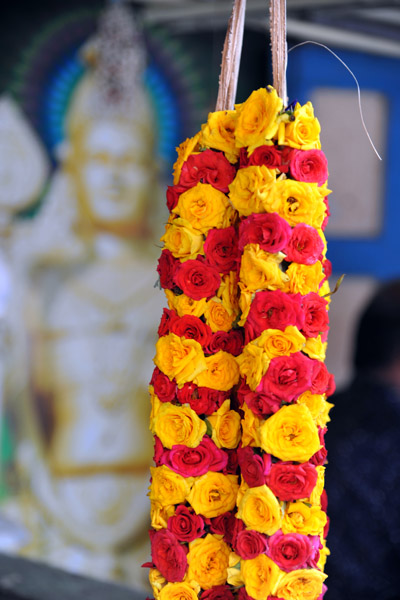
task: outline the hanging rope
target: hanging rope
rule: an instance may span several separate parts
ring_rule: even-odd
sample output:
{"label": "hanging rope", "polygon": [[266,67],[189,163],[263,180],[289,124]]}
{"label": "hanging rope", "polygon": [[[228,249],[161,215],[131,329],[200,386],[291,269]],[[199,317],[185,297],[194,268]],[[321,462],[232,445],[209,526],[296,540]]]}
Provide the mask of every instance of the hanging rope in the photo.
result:
{"label": "hanging rope", "polygon": [[286,73],[287,59],[286,26],[286,0],[270,0],[270,34],[272,58],[273,80],[273,85],[279,96],[283,99],[284,105],[287,105]]}
{"label": "hanging rope", "polygon": [[235,0],[228,26],[222,54],[222,59],[218,94],[216,106],[216,111],[225,110],[230,110],[234,109],[241,54],[243,39],[243,35],[245,16],[246,0]]}

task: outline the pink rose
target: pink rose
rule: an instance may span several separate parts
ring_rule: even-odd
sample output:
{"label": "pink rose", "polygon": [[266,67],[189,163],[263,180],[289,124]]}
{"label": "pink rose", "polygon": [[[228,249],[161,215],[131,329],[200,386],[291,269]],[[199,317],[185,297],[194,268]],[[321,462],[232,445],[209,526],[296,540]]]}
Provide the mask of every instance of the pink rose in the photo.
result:
{"label": "pink rose", "polygon": [[331,375],[328,371],[326,365],[322,362],[311,358],[312,362],[311,385],[310,389],[313,394],[322,394],[326,393],[331,383]]}
{"label": "pink rose", "polygon": [[284,535],[280,530],[268,539],[268,547],[267,554],[281,569],[287,572],[301,568],[305,568],[312,552],[312,545],[307,535],[295,533],[291,533]]}
{"label": "pink rose", "polygon": [[323,428],[319,427],[318,432],[321,447],[309,460],[310,463],[316,466],[322,466],[326,463],[327,457],[327,451],[325,445],[325,441],[324,436],[327,431],[327,427]]}
{"label": "pink rose", "polygon": [[328,165],[326,157],[322,150],[315,149],[309,150],[296,150],[291,154],[290,171],[292,177],[298,181],[312,183],[312,182],[316,183],[320,186],[328,180]]}
{"label": "pink rose", "polygon": [[190,448],[184,445],[174,445],[169,452],[164,455],[162,459],[163,463],[177,473],[185,477],[194,477],[204,475],[208,470],[217,471],[221,471],[226,465],[228,460],[224,451],[218,448],[208,436],[204,436],[199,445],[195,448]]}
{"label": "pink rose", "polygon": [[292,231],[290,239],[285,250],[287,261],[294,262],[301,264],[310,265],[314,264],[319,258],[324,248],[324,244],[318,232],[315,228],[305,224],[297,224]]}
{"label": "pink rose", "polygon": [[235,551],[242,559],[246,560],[255,558],[259,555],[266,552],[267,548],[267,542],[265,536],[253,530],[243,530],[238,535],[236,540]]}
{"label": "pink rose", "polygon": [[180,542],[189,542],[200,537],[204,534],[204,522],[202,517],[194,513],[187,507],[183,505],[179,505],[176,510],[173,516],[169,517],[167,525],[167,529],[173,533]]}

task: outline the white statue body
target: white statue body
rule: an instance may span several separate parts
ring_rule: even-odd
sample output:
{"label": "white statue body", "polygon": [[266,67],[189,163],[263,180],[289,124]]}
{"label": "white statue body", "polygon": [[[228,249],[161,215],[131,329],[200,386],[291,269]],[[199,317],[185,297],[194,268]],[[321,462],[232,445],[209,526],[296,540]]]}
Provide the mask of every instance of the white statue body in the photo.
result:
{"label": "white statue body", "polygon": [[[32,357],[32,375],[35,419],[42,425],[24,445],[21,452],[23,467],[31,489],[48,520],[31,549],[40,548],[46,559],[64,567],[102,577],[120,576],[137,584],[147,576],[139,566],[148,556],[147,534],[149,515],[147,492],[152,454],[152,440],[148,427],[148,384],[151,377],[157,326],[164,302],[162,292],[154,290],[157,247],[143,236],[146,205],[158,192],[152,162],[151,119],[144,99],[139,96],[135,121],[119,115],[101,119],[81,117],[82,100],[90,96],[92,81],[86,78],[71,109],[70,146],[65,148],[62,167],[54,176],[43,212],[30,232],[29,253],[31,280],[35,282],[33,294],[29,296]],[[57,222],[57,215],[64,215],[65,219]]]}

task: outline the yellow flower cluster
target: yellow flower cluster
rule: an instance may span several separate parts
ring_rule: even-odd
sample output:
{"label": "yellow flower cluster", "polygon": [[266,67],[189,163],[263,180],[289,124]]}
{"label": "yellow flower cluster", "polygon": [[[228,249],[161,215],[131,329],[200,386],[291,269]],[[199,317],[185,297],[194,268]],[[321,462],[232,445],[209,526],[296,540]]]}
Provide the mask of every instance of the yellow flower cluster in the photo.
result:
{"label": "yellow flower cluster", "polygon": [[150,490],[152,537],[150,578],[155,600],[193,600],[199,597],[265,600],[268,596],[289,600],[318,600],[325,589],[323,568],[328,553],[325,540],[327,517],[324,491],[325,459],[324,435],[331,405],[327,399],[334,389],[332,377],[324,366],[328,320],[326,240],[323,233],[327,220],[327,163],[319,144],[320,126],[310,103],[286,109],[272,86],[254,91],[247,100],[232,110],[211,113],[199,133],[179,146],[173,183],[166,193],[170,216],[162,239],[164,246],[157,270],[169,304],[161,319],[150,389],[152,408],[149,426],[155,438],[155,466],[151,468]]}

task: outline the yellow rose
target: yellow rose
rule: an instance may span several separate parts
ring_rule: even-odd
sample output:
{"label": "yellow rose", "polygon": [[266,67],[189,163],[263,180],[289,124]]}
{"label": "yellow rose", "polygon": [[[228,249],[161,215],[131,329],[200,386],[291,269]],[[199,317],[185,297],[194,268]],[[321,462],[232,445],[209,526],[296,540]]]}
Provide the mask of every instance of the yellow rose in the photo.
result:
{"label": "yellow rose", "polygon": [[234,212],[226,195],[209,184],[199,183],[180,195],[177,205],[172,212],[178,214],[182,218],[189,222],[194,229],[202,233],[206,233],[212,228],[224,228],[229,226],[234,217]]}
{"label": "yellow rose", "polygon": [[325,190],[324,196],[316,183],[299,182],[294,180],[286,179],[282,179],[277,181],[265,201],[265,210],[268,212],[276,212],[283,218],[293,227],[299,223],[303,223],[316,227],[320,227],[325,217],[326,211],[326,207],[323,200],[329,190]]}
{"label": "yellow rose", "polygon": [[191,339],[181,338],[170,332],[169,334],[158,339],[156,346],[156,355],[153,361],[159,369],[171,379],[175,379],[179,387],[182,387],[184,383],[194,380],[198,374],[207,369],[207,365],[201,345],[198,341]]}
{"label": "yellow rose", "polygon": [[310,496],[306,501],[315,506],[321,507],[321,496],[324,489],[325,481],[325,467],[320,465],[315,467],[318,475],[317,482]]}
{"label": "yellow rose", "polygon": [[239,169],[234,180],[229,186],[230,194],[230,200],[235,209],[238,211],[240,216],[248,216],[253,213],[261,213],[265,212],[263,200],[270,192],[275,183],[275,177],[276,171],[267,168],[265,165],[260,166],[251,166]]}
{"label": "yellow rose", "polygon": [[150,509],[151,521],[151,527],[157,530],[167,528],[168,519],[175,514],[175,505],[164,506],[157,502],[152,500]]}
{"label": "yellow rose", "polygon": [[259,384],[263,376],[267,371],[270,361],[263,349],[256,344],[252,343],[248,343],[243,349],[242,353],[237,358],[237,363],[238,363],[241,376],[244,377],[251,390],[255,390]]}
{"label": "yellow rose", "polygon": [[249,486],[246,482],[243,477],[241,477],[241,481],[237,495],[236,502],[237,507],[240,503],[245,493],[246,493],[249,488]]}
{"label": "yellow rose", "polygon": [[254,559],[244,560],[241,561],[241,570],[242,578],[245,584],[246,591],[250,596],[256,600],[264,600],[271,595],[278,583],[281,575],[281,572],[277,565],[268,557],[265,554],[261,554]]}
{"label": "yellow rose", "polygon": [[282,522],[282,518],[280,505],[277,499],[273,493],[265,484],[261,486],[249,488],[243,496],[238,506],[238,510],[237,517],[243,520],[248,528],[272,536],[280,527]]}
{"label": "yellow rose", "polygon": [[151,384],[149,387],[151,405],[151,409],[149,421],[149,429],[152,430],[156,416],[157,416],[159,409],[162,403],[161,402],[158,397],[154,394],[154,388]]}
{"label": "yellow rose", "polygon": [[310,101],[302,107],[299,103],[296,104],[294,112],[294,121],[288,121],[285,126],[285,134],[284,145],[303,150],[320,149],[321,147],[319,133],[320,135],[320,125],[318,120],[314,115],[313,107]]}
{"label": "yellow rose", "polygon": [[284,600],[317,600],[322,592],[322,585],[327,576],[327,575],[316,569],[299,569],[286,573],[282,573],[281,577],[274,591],[274,596],[281,598]]}
{"label": "yellow rose", "polygon": [[192,315],[198,317],[202,316],[206,308],[207,302],[206,298],[201,298],[203,299],[197,301],[189,297],[184,294],[176,295],[170,290],[166,289],[165,292],[167,299],[169,308],[177,313],[181,317],[185,315]]}
{"label": "yellow rose", "polygon": [[195,378],[194,383],[201,387],[206,387],[221,391],[228,391],[239,382],[239,369],[235,357],[228,353],[223,351],[219,351],[215,354],[207,357],[205,357],[206,366],[206,370],[202,372]]}
{"label": "yellow rose", "polygon": [[275,88],[269,87],[267,89],[263,88],[254,91],[244,103],[236,107],[237,111],[237,122],[235,131],[236,145],[239,147],[249,147],[250,152],[257,146],[265,144],[267,140],[271,140],[278,128],[278,115],[281,110],[283,105],[282,100],[277,94]]}
{"label": "yellow rose", "polygon": [[280,252],[275,254],[271,254],[260,248],[259,244],[248,244],[245,247],[242,257],[239,277],[248,290],[254,292],[261,290],[272,290],[283,289],[289,281],[289,277],[280,269],[280,264],[284,258],[284,254]]}
{"label": "yellow rose", "polygon": [[185,502],[193,484],[194,478],[185,478],[171,470],[164,465],[157,467],[150,467],[152,480],[149,494],[150,500],[156,502],[163,507],[183,503]]}
{"label": "yellow rose", "polygon": [[235,140],[234,133],[237,119],[236,110],[228,111],[217,111],[209,114],[207,123],[202,126],[201,137],[200,143],[204,146],[223,151],[227,159],[233,164],[237,162],[239,155],[239,150],[235,145]]}
{"label": "yellow rose", "polygon": [[298,533],[306,535],[319,535],[322,533],[327,521],[326,513],[317,506],[310,506],[310,505],[300,501],[287,503],[281,527],[284,534],[293,533]]}
{"label": "yellow rose", "polygon": [[317,565],[319,569],[324,570],[327,558],[330,554],[330,551],[326,544],[326,540],[323,537],[323,535],[320,535],[320,540],[323,547],[320,549],[319,558]]}
{"label": "yellow rose", "polygon": [[238,322],[238,326],[243,326],[247,319],[251,304],[254,294],[254,292],[248,290],[243,283],[239,281],[240,296],[239,297],[239,307],[241,312],[241,316]]}
{"label": "yellow rose", "polygon": [[235,319],[235,315],[230,314],[220,299],[215,297],[210,300],[207,303],[204,315],[206,322],[210,327],[213,332],[222,331],[228,332],[232,327],[232,325]]}
{"label": "yellow rose", "polygon": [[242,419],[242,445],[243,447],[247,446],[260,447],[261,445],[259,433],[261,429],[262,425],[264,421],[256,416],[254,414],[245,402],[242,407],[244,414],[244,419]]}
{"label": "yellow rose", "polygon": [[169,583],[164,587],[162,589],[159,595],[159,600],[198,600],[198,596],[194,589],[188,583],[184,582],[178,582],[176,583]]}
{"label": "yellow rose", "polygon": [[206,424],[203,420],[199,418],[195,411],[188,406],[177,406],[165,401],[159,408],[158,412],[153,422],[152,433],[158,436],[164,447],[170,449],[175,445],[185,445],[191,448],[197,447],[205,434],[207,429]]}
{"label": "yellow rose", "polygon": [[332,403],[327,402],[323,395],[313,394],[309,391],[302,393],[297,400],[297,404],[303,404],[307,406],[316,425],[323,427],[330,421],[329,414],[330,409],[334,406]]}
{"label": "yellow rose", "polygon": [[230,409],[230,400],[226,399],[219,409],[207,418],[212,427],[212,439],[218,448],[225,448],[232,449],[238,446],[240,439],[241,432],[240,423],[241,419],[238,412]]}
{"label": "yellow rose", "polygon": [[287,326],[285,330],[281,331],[276,329],[268,329],[262,332],[261,336],[254,340],[252,343],[263,349],[270,360],[279,356],[286,356],[301,351],[306,341],[304,337],[295,326]]}
{"label": "yellow rose", "polygon": [[157,569],[154,568],[149,570],[149,581],[152,588],[155,599],[158,600],[160,596],[159,596],[161,589],[166,585],[166,580]]}
{"label": "yellow rose", "polygon": [[331,292],[330,288],[329,281],[326,279],[321,286],[318,291],[318,293],[320,296],[325,298],[328,303],[326,307],[328,311],[331,300]]}
{"label": "yellow rose", "polygon": [[190,154],[195,153],[195,150],[197,150],[200,137],[200,132],[191,138],[188,138],[183,142],[176,148],[178,155],[177,159],[173,166],[173,181],[174,185],[179,183],[180,176],[183,164],[186,161]]}
{"label": "yellow rose", "polygon": [[210,471],[204,475],[197,478],[187,498],[187,500],[193,508],[196,513],[208,518],[215,517],[233,509],[235,505],[237,492],[239,487],[238,482],[238,477],[233,475],[227,475],[217,472]]}
{"label": "yellow rose", "polygon": [[181,218],[175,218],[171,224],[167,224],[165,233],[159,240],[163,241],[166,248],[171,251],[172,255],[176,258],[179,258],[183,262],[187,260],[196,258],[197,254],[202,253],[204,236],[193,228],[189,222]]}
{"label": "yellow rose", "polygon": [[188,566],[187,579],[196,581],[200,585],[202,589],[206,590],[216,586],[225,584],[227,579],[227,571],[229,563],[230,548],[225,542],[215,535],[207,534],[205,538],[199,538],[189,543],[189,551],[187,556]]}
{"label": "yellow rose", "polygon": [[232,317],[235,320],[239,313],[238,294],[238,277],[236,272],[231,271],[227,274],[222,276],[222,281],[216,295],[222,302],[225,308]]}
{"label": "yellow rose", "polygon": [[281,407],[276,413],[271,416],[261,425],[260,432],[260,445],[263,450],[284,461],[292,461],[305,462],[320,449],[320,443],[317,428],[307,407],[302,404],[295,404]]}
{"label": "yellow rose", "polygon": [[307,354],[310,358],[319,360],[324,363],[326,356],[327,343],[321,341],[321,337],[320,335],[314,338],[308,338],[306,341],[305,346],[302,351]]}
{"label": "yellow rose", "polygon": [[289,278],[288,289],[292,294],[299,293],[302,295],[306,295],[310,292],[318,292],[319,286],[324,276],[321,261],[317,261],[312,265],[308,265],[293,263],[290,264],[286,272]]}

